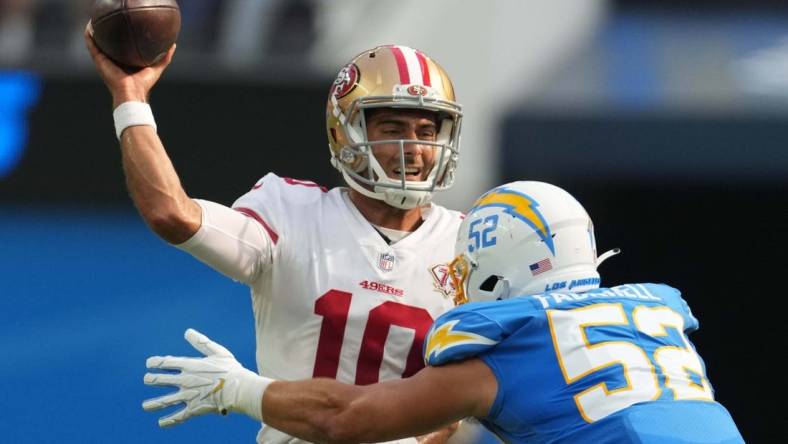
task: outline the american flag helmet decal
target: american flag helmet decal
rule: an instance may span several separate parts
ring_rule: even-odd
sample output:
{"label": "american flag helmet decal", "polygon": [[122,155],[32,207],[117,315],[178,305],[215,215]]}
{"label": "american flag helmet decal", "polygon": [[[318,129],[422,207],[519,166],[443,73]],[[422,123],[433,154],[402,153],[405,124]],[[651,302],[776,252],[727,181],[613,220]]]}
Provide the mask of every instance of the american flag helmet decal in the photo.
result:
{"label": "american flag helmet decal", "polygon": [[552,269],[553,267],[551,262],[549,258],[544,259],[530,265],[529,266],[532,276],[536,276]]}

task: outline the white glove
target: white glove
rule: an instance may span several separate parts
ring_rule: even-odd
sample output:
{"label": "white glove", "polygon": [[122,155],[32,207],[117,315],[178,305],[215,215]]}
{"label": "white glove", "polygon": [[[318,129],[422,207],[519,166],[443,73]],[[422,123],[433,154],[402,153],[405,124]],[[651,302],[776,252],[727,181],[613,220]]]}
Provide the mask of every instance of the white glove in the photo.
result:
{"label": "white glove", "polygon": [[203,354],[204,358],[161,356],[150,357],[145,361],[148,369],[180,370],[178,374],[162,373],[145,373],[144,380],[145,385],[170,386],[179,387],[177,392],[144,401],[142,407],[147,411],[157,410],[181,403],[185,404],[184,408],[159,419],[159,426],[167,427],[179,424],[192,417],[216,412],[225,415],[230,411],[243,413],[261,422],[261,410],[262,396],[265,389],[273,380],[262,377],[244,368],[226,348],[193,329],[186,329],[185,339],[197,350]]}

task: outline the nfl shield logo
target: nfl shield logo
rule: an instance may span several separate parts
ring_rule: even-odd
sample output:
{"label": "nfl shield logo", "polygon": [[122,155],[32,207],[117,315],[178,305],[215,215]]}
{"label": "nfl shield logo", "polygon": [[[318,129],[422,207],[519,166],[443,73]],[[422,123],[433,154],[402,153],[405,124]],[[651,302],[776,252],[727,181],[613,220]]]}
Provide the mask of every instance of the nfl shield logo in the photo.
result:
{"label": "nfl shield logo", "polygon": [[382,271],[390,271],[394,268],[395,256],[389,253],[381,253],[379,257],[378,266]]}

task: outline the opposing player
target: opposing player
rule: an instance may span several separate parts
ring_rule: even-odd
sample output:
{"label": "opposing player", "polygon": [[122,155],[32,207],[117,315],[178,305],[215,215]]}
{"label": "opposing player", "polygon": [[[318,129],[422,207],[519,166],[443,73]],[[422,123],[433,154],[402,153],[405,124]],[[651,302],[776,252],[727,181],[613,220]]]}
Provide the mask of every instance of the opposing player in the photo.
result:
{"label": "opposing player", "polygon": [[[173,57],[174,47],[160,64],[129,75],[97,50],[87,30],[85,40],[95,63],[113,97],[115,122],[129,191],[142,216],[156,234],[228,276],[251,286],[257,341],[257,363],[260,374],[270,378],[291,379],[326,377],[360,385],[413,375],[424,366],[421,354],[424,338],[433,320],[452,306],[452,290],[444,264],[451,258],[453,240],[462,215],[431,203],[432,193],[451,187],[458,158],[462,114],[447,73],[425,53],[403,46],[380,46],[361,53],[339,72],[328,97],[326,114],[331,163],[340,171],[350,188],[325,189],[311,182],[266,175],[230,207],[191,198],[185,192],[157,134],[146,97]],[[264,424],[257,441],[268,443],[297,442]],[[162,424],[175,424],[188,418],[182,411],[163,420]]]}
{"label": "opposing player", "polygon": [[[740,443],[744,442],[727,410],[715,400],[703,363],[685,334],[698,329],[698,322],[676,289],[660,284],[630,284],[600,289],[597,267],[608,254],[597,257],[592,223],[584,209],[572,196],[555,186],[538,182],[516,182],[493,189],[477,201],[460,228],[450,275],[456,280],[458,305],[473,300],[441,316],[432,326],[425,347],[425,359],[431,365],[411,378],[360,387],[325,379],[301,381],[273,381],[251,374],[255,382],[247,385],[239,375],[245,372],[227,350],[191,329],[185,337],[208,357],[202,358],[151,357],[146,364],[151,368],[181,370],[177,375],[146,374],[147,384],[178,386],[181,391],[143,404],[149,409],[171,405],[190,390],[213,410],[226,409],[241,411],[260,409],[266,422],[300,437],[321,442],[363,442],[421,433],[463,417],[474,415],[506,442],[597,443]],[[234,398],[255,385],[263,387],[264,395],[240,405]],[[226,379],[238,390],[225,393],[220,384]]]}

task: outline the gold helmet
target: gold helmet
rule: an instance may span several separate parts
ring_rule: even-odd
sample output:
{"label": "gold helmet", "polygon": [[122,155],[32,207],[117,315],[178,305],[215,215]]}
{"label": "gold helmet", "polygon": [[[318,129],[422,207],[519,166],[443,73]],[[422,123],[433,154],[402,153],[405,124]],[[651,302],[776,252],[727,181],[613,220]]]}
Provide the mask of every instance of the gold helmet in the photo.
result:
{"label": "gold helmet", "polygon": [[[462,114],[460,105],[456,103],[452,84],[445,70],[422,52],[405,46],[385,45],[362,52],[340,71],[330,90],[326,114],[327,129],[332,165],[340,171],[348,185],[364,195],[384,201],[397,208],[409,209],[429,203],[433,191],[448,189],[453,183],[458,158]],[[436,113],[439,130],[435,143],[418,140],[384,140],[370,142],[367,137],[365,111],[372,108],[397,108],[426,110]],[[372,153],[373,146],[381,144],[399,144],[400,154],[404,159],[405,144],[432,145],[435,150],[435,164],[424,181],[406,181],[404,167],[399,178],[389,178]]]}

